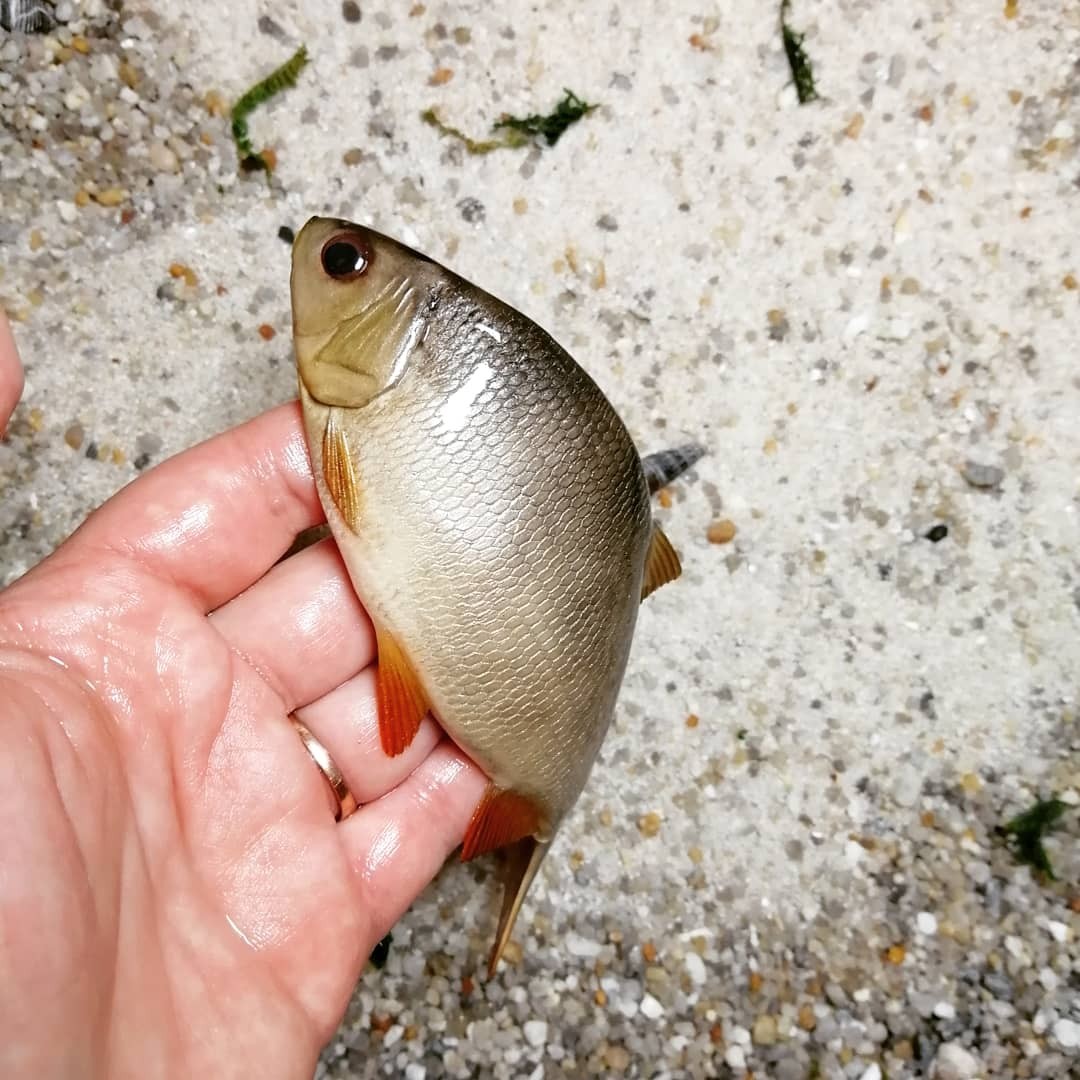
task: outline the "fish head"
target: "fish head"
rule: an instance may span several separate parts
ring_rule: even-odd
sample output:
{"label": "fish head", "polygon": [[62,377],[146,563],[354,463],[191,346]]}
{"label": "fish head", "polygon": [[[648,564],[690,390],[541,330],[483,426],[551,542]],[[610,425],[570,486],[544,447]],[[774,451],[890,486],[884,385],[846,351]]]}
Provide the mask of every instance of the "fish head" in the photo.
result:
{"label": "fish head", "polygon": [[410,355],[423,336],[424,314],[441,281],[442,269],[425,256],[364,226],[338,219],[312,217],[301,230],[293,245],[291,284],[294,341],[299,377],[310,397],[325,405],[359,409],[397,383],[405,372]]}

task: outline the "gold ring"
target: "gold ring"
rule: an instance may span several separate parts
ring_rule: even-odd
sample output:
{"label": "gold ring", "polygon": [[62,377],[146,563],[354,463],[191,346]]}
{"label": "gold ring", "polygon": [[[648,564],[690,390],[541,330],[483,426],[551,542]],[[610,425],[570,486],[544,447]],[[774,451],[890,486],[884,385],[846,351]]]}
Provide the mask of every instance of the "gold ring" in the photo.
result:
{"label": "gold ring", "polygon": [[351,792],[342,774],[326,748],[294,714],[290,714],[289,718],[309,755],[327,782],[336,801],[335,821],[339,822],[348,817],[358,809],[357,801]]}

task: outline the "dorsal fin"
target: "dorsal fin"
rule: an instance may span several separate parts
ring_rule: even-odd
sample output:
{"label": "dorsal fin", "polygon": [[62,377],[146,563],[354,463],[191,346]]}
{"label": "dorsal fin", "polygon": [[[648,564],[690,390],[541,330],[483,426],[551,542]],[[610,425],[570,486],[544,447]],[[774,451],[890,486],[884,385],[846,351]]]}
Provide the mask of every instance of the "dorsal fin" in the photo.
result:
{"label": "dorsal fin", "polygon": [[662,529],[658,525],[654,527],[645,563],[645,571],[642,584],[641,599],[643,600],[659,587],[676,579],[681,573],[681,564],[678,556]]}

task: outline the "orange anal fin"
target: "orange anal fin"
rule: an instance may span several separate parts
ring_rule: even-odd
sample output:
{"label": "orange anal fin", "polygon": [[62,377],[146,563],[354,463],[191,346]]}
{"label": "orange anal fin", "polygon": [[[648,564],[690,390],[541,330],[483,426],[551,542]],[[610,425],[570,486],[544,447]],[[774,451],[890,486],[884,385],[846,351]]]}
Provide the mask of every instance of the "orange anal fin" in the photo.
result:
{"label": "orange anal fin", "polygon": [[503,869],[503,899],[496,937],[489,960],[488,977],[493,977],[502,954],[511,938],[512,932],[524,899],[544,857],[549,847],[549,843],[543,843],[530,836],[518,841],[508,849],[506,864]]}
{"label": "orange anal fin", "polygon": [[490,782],[473,815],[467,830],[462,849],[461,859],[466,862],[477,856],[520,840],[533,834],[540,828],[541,816],[535,804],[529,799],[510,790],[502,790]]}
{"label": "orange anal fin", "polygon": [[328,492],[348,528],[355,533],[360,532],[360,499],[359,486],[346,435],[337,418],[337,410],[331,408],[323,436],[322,463],[323,474]]}
{"label": "orange anal fin", "polygon": [[378,661],[376,677],[376,692],[380,738],[383,751],[390,756],[398,756],[411,744],[429,707],[428,699],[408,659],[394,637],[389,632],[376,627]]}
{"label": "orange anal fin", "polygon": [[652,535],[646,559],[641,596],[642,601],[658,588],[678,578],[681,573],[681,564],[678,556],[668,539],[659,526],[655,526]]}

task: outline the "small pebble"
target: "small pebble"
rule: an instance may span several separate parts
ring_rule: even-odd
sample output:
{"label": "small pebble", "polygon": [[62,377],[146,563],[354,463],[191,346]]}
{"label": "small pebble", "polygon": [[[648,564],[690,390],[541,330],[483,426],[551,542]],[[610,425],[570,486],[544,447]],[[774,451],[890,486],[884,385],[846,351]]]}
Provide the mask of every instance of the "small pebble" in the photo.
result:
{"label": "small pebble", "polygon": [[197,286],[198,282],[197,276],[191,268],[182,263],[174,262],[168,268],[170,276],[175,279],[183,278],[187,286],[193,288]]}
{"label": "small pebble", "polygon": [[742,1048],[737,1045],[732,1045],[726,1050],[724,1059],[729,1068],[737,1072],[741,1072],[745,1070],[746,1066],[745,1054]]}
{"label": "small pebble", "polygon": [[693,952],[689,952],[684,959],[684,965],[688,975],[692,983],[699,986],[704,984],[707,979],[707,971],[705,963],[697,953]]}
{"label": "small pebble", "polygon": [[931,1067],[931,1076],[938,1080],[971,1080],[978,1075],[979,1064],[972,1054],[958,1043],[945,1041],[938,1049]]}
{"label": "small pebble", "polygon": [[760,1046],[770,1046],[776,1042],[777,1034],[777,1027],[776,1018],[764,1013],[755,1020],[752,1033],[753,1042]]}
{"label": "small pebble", "polygon": [[260,32],[269,36],[277,40],[283,40],[285,36],[285,30],[274,19],[265,14],[260,16],[257,22],[257,26]]}
{"label": "small pebble", "polygon": [[1057,943],[1065,943],[1068,933],[1068,926],[1063,922],[1056,920],[1048,920],[1046,924],[1047,930]]}
{"label": "small pebble", "polygon": [[288,244],[293,244],[295,240],[295,234],[293,229],[287,225],[281,225],[278,230],[277,235],[279,239]]}
{"label": "small pebble", "polygon": [[467,197],[459,201],[457,205],[463,219],[470,224],[477,224],[483,222],[486,216],[485,208],[482,202],[478,199],[474,197]]}
{"label": "small pebble", "polygon": [[80,423],[76,422],[69,426],[64,433],[64,441],[72,450],[79,450],[83,444],[84,438],[84,428]]}
{"label": "small pebble", "polygon": [[1068,1018],[1061,1018],[1055,1022],[1051,1030],[1053,1038],[1063,1049],[1070,1050],[1080,1047],[1080,1024]]}
{"label": "small pebble", "polygon": [[150,145],[149,156],[151,164],[160,172],[175,173],[179,167],[179,161],[176,154],[164,143],[160,141],[155,141]]}
{"label": "small pebble", "polygon": [[601,952],[601,946],[598,942],[587,939],[578,934],[569,934],[565,941],[565,946],[570,955],[580,958],[595,958]]}
{"label": "small pebble", "polygon": [[726,544],[733,540],[737,532],[735,524],[730,519],[721,519],[710,524],[706,534],[709,542],[715,544]]}
{"label": "small pebble", "polygon": [[925,936],[933,936],[937,931],[938,926],[936,917],[930,912],[923,911],[918,913],[916,920],[916,925],[919,932]]}
{"label": "small pebble", "polygon": [[348,23],[357,23],[361,20],[362,14],[360,7],[354,0],[345,0],[342,4],[342,18]]}
{"label": "small pebble", "polygon": [[525,1022],[523,1026],[523,1033],[527,1042],[534,1047],[538,1047],[542,1046],[546,1043],[548,1035],[548,1026],[547,1022],[538,1020],[531,1020]]}
{"label": "small pebble", "polygon": [[606,1047],[602,1055],[605,1064],[611,1069],[617,1072],[623,1072],[630,1066],[632,1058],[629,1052],[624,1046],[614,1044]]}
{"label": "small pebble", "polygon": [[211,90],[203,97],[203,105],[207,112],[212,116],[224,116],[228,114],[230,108],[224,96],[218,90]]}
{"label": "small pebble", "polygon": [[1003,482],[1005,475],[1004,470],[996,466],[982,464],[969,460],[964,463],[962,471],[965,480],[973,487],[980,489],[990,489],[997,488]]}
{"label": "small pebble", "polygon": [[645,994],[639,1006],[641,1012],[646,1018],[654,1020],[659,1019],[664,1013],[663,1007],[657,999],[650,994]]}
{"label": "small pebble", "polygon": [[924,535],[926,539],[930,540],[933,543],[937,543],[948,536],[948,527],[943,524],[937,524],[929,529]]}
{"label": "small pebble", "polygon": [[363,159],[363,151],[354,147],[345,151],[343,155],[343,161],[345,165],[352,167],[359,165]]}

